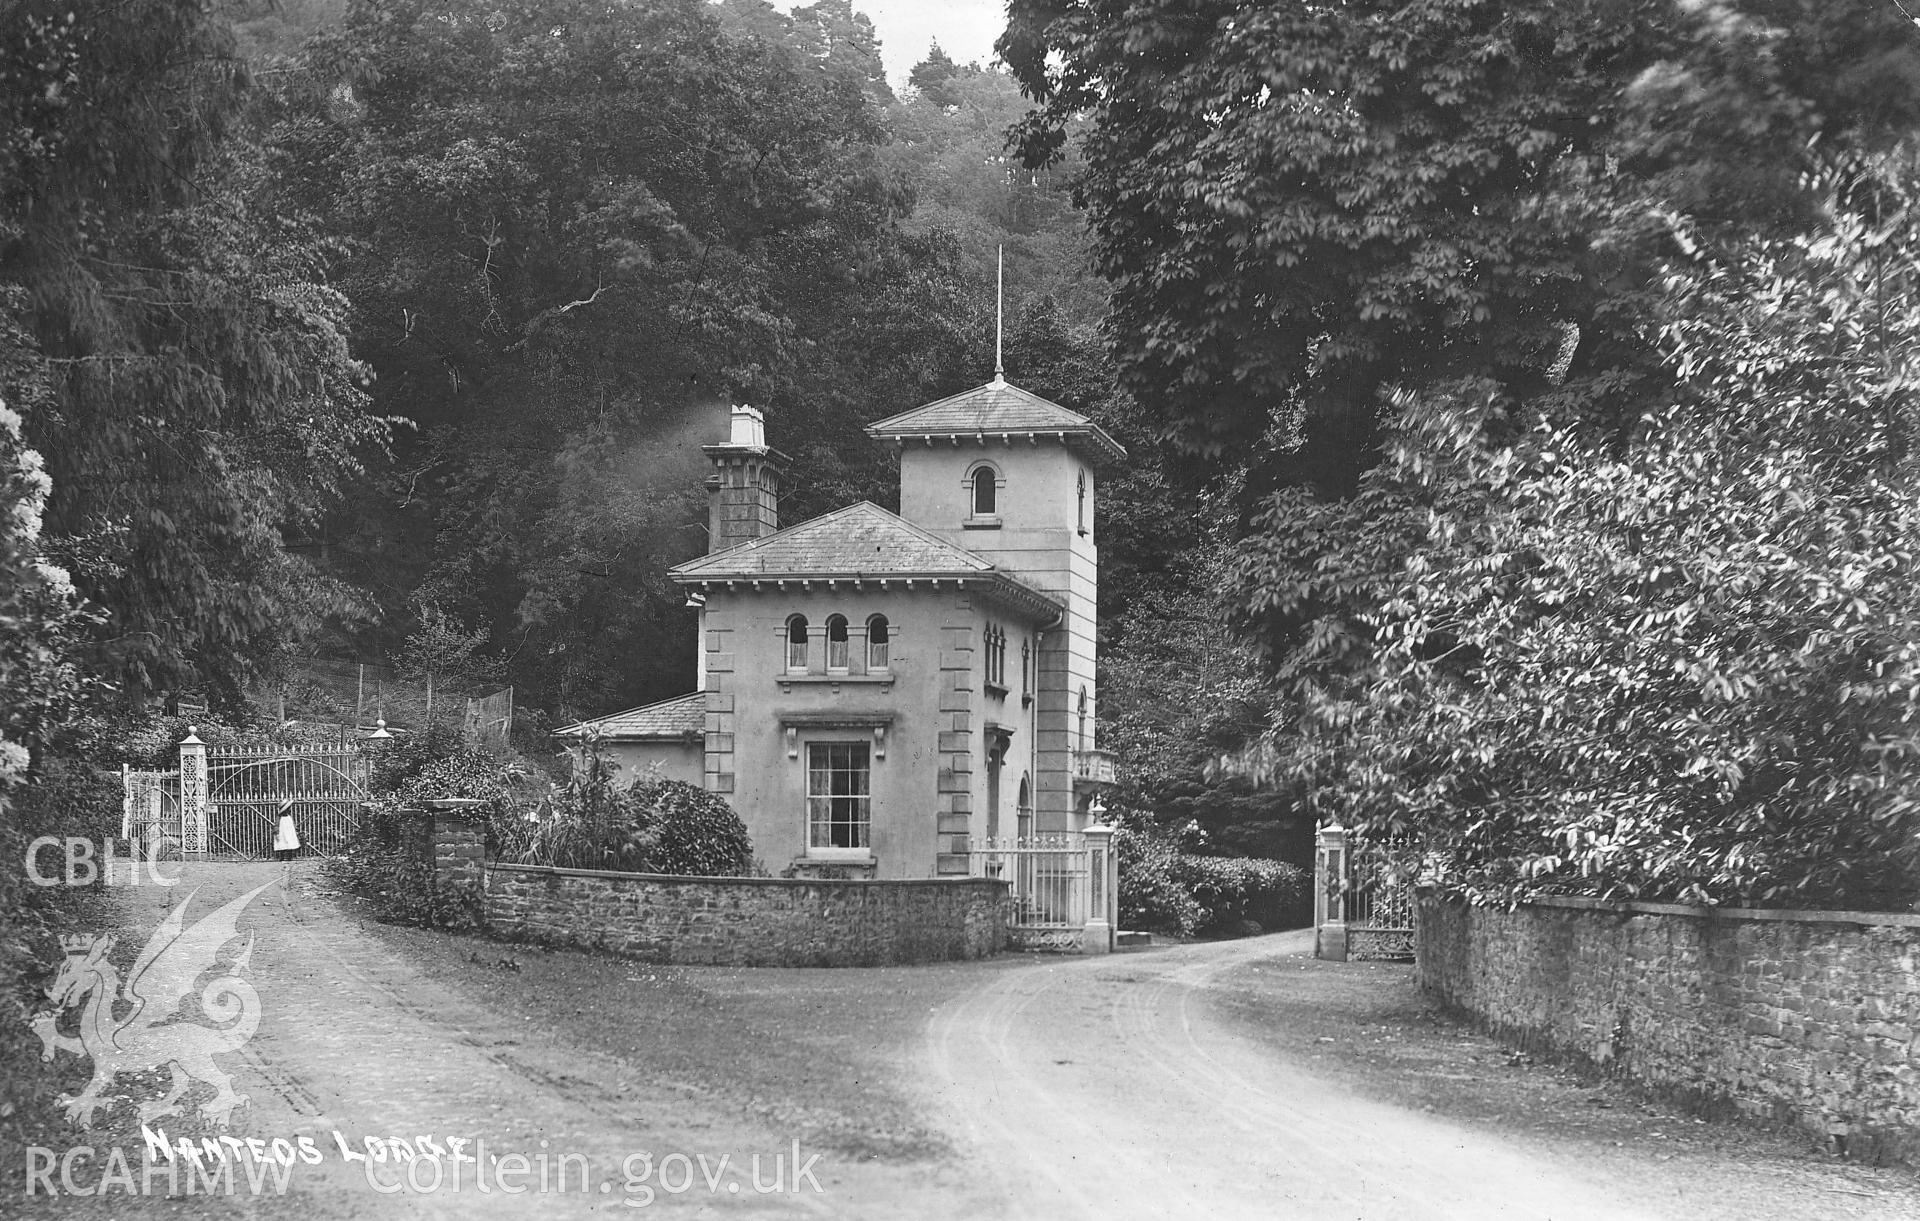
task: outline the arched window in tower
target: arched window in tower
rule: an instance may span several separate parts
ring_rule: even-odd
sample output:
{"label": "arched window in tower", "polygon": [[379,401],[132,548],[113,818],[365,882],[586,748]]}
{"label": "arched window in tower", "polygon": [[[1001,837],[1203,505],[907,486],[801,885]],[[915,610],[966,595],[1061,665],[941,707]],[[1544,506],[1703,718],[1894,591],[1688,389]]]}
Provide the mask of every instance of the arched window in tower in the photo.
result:
{"label": "arched window in tower", "polygon": [[848,669],[849,659],[848,632],[848,622],[844,616],[836,614],[829,617],[826,622],[827,664],[828,671],[844,671]]}
{"label": "arched window in tower", "polygon": [[1032,822],[1033,814],[1030,783],[1028,778],[1024,773],[1019,784],[1017,806],[1017,834],[1019,838],[1026,839],[1032,835]]}
{"label": "arched window in tower", "polygon": [[1083,685],[1079,690],[1077,706],[1077,749],[1084,751],[1091,749],[1089,712],[1090,708],[1089,689]]}
{"label": "arched window in tower", "polygon": [[805,616],[796,614],[789,617],[786,630],[787,648],[787,670],[805,672],[808,665],[808,622]]}
{"label": "arched window in tower", "polygon": [[875,614],[867,620],[867,644],[866,667],[869,672],[881,672],[889,669],[889,624],[885,615]]}
{"label": "arched window in tower", "polygon": [[975,517],[991,517],[997,513],[997,474],[993,467],[983,464],[975,469],[972,475],[971,498],[971,514]]}

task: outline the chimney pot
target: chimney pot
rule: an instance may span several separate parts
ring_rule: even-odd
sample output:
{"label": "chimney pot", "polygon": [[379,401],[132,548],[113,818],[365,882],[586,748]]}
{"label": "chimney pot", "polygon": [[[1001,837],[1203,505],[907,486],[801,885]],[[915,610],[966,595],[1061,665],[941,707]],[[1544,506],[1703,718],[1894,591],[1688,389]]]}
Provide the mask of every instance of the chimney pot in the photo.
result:
{"label": "chimney pot", "polygon": [[731,407],[729,444],[763,449],[766,445],[763,413],[759,409],[742,404]]}

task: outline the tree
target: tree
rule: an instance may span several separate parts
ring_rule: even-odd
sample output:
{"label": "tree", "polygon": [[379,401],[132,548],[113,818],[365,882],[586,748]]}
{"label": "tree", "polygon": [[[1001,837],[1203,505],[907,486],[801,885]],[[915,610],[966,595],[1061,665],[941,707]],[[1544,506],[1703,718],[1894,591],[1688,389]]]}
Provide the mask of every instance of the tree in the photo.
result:
{"label": "tree", "polygon": [[912,202],[898,174],[873,155],[885,129],[868,94],[751,24],[768,18],[744,3],[717,14],[699,0],[656,0],[616,6],[561,0],[532,11],[512,4],[422,3],[354,7],[342,32],[315,40],[284,87],[274,139],[282,200],[322,215],[345,249],[334,270],[353,301],[356,349],[376,368],[380,408],[419,425],[399,448],[397,470],[332,522],[334,537],[368,539],[373,554],[335,558],[387,573],[392,611],[420,596],[491,635],[519,691],[571,714],[684,691],[693,620],[663,570],[703,550],[700,443],[723,439],[727,401],[767,407],[774,440],[798,460],[783,513],[801,517],[827,495],[882,486],[886,459],[858,429],[916,396],[953,348],[960,297],[946,246],[894,226]]}
{"label": "tree", "polygon": [[1103,643],[1101,666],[1102,744],[1117,754],[1119,787],[1110,803],[1119,811],[1137,811],[1165,831],[1185,834],[1202,853],[1301,861],[1311,857],[1312,824],[1294,790],[1259,783],[1246,774],[1222,773],[1218,760],[1244,750],[1269,724],[1272,698],[1249,646],[1231,633],[1201,580],[1176,586],[1139,585],[1132,589],[1125,616],[1109,622],[1111,639]]}
{"label": "tree", "polygon": [[[1920,58],[1911,26],[1890,6],[1775,0],[1674,6],[1631,2],[1288,5],[1152,0],[1116,7],[1015,0],[1000,53],[1040,108],[1019,131],[1029,165],[1061,154],[1076,123],[1095,265],[1115,286],[1108,328],[1120,385],[1187,459],[1168,468],[1192,483],[1221,474],[1241,508],[1232,607],[1270,661],[1281,703],[1274,731],[1242,758],[1251,773],[1305,787],[1323,814],[1415,826],[1484,816],[1471,790],[1449,798],[1448,691],[1423,689],[1400,677],[1415,661],[1445,678],[1482,656],[1443,618],[1403,637],[1393,634],[1420,582],[1468,581],[1482,561],[1447,550],[1507,501],[1471,453],[1508,453],[1539,426],[1597,456],[1637,443],[1643,415],[1684,397],[1685,371],[1645,321],[1672,306],[1661,268],[1693,258],[1748,259],[1757,240],[1789,242],[1817,230],[1824,204],[1810,171],[1899,142],[1920,114]],[[1864,881],[1703,869],[1709,893],[1782,894],[1796,885],[1872,890]],[[1623,864],[1624,885],[1666,886]],[[1490,849],[1471,868],[1526,855]]]}
{"label": "tree", "polygon": [[878,104],[891,103],[895,98],[886,80],[879,41],[869,18],[852,8],[852,0],[818,0],[814,4],[793,9],[790,16],[793,41],[802,54],[815,63],[833,83],[856,88]]}
{"label": "tree", "polygon": [[1913,31],[1890,5],[1779,0],[1675,6],[1626,0],[1269,5],[1232,0],[1158,0],[1090,8],[1046,0],[1015,0],[999,51],[1040,109],[1022,125],[1022,149],[1031,165],[1060,154],[1072,124],[1084,122],[1082,184],[1097,268],[1113,285],[1112,333],[1121,386],[1159,413],[1168,439],[1209,463],[1224,456],[1247,466],[1250,504],[1280,486],[1345,496],[1377,457],[1380,390],[1484,375],[1559,414],[1621,429],[1634,420],[1660,364],[1634,328],[1667,236],[1658,214],[1684,210],[1705,236],[1803,223],[1809,203],[1798,182],[1809,146],[1873,146],[1909,129],[1920,110],[1920,62]]}
{"label": "tree", "polygon": [[490,633],[484,628],[469,631],[439,605],[422,602],[415,606],[416,629],[406,637],[398,667],[402,677],[425,683],[430,716],[436,688],[444,695],[448,688],[464,690],[491,677],[494,667],[489,658],[479,652],[488,641]]}
{"label": "tree", "polygon": [[956,238],[975,282],[991,285],[996,278],[996,254],[1003,248],[1006,286],[1013,297],[1052,297],[1077,325],[1096,326],[1106,311],[1106,289],[1089,268],[1083,218],[1072,202],[1070,186],[1079,168],[1075,161],[1040,169],[1021,168],[1009,147],[1009,129],[1027,111],[1017,83],[1004,71],[954,64],[936,45],[910,75],[918,92],[890,110],[892,140],[880,153],[914,185],[915,208],[907,223],[921,232],[944,231]]}
{"label": "tree", "polygon": [[[1302,712],[1271,762],[1315,778],[1320,806],[1368,825],[1424,835],[1452,882],[1483,898],[1506,899],[1547,891],[1702,902],[1903,909],[1920,891],[1920,808],[1911,785],[1920,742],[1920,583],[1915,580],[1920,498],[1916,277],[1920,272],[1909,169],[1891,180],[1878,170],[1828,180],[1828,218],[1817,233],[1791,240],[1753,239],[1732,259],[1709,256],[1682,230],[1675,241],[1699,252],[1670,266],[1650,332],[1675,380],[1672,400],[1649,411],[1624,448],[1594,442],[1569,425],[1539,417],[1519,441],[1502,441],[1510,401],[1492,383],[1460,383],[1449,402],[1405,395],[1387,463],[1363,480],[1375,531],[1367,624],[1379,646],[1367,671],[1295,658]],[[1311,635],[1327,663],[1343,627],[1328,618]]]}
{"label": "tree", "polygon": [[26,339],[1,388],[23,409],[30,443],[45,455],[54,487],[47,506],[47,548],[69,568],[79,592],[107,613],[83,656],[137,704],[152,693],[200,684],[233,701],[244,678],[285,639],[350,606],[350,594],[286,551],[286,534],[312,524],[358,466],[358,455],[379,450],[387,424],[365,414],[364,370],[347,352],[344,299],[323,280],[322,242],[302,217],[261,209],[259,165],[234,137],[248,86],[225,26],[202,5],[173,0],[53,5],[27,0],[9,10],[29,36],[9,42],[0,74],[0,105],[9,121],[0,137],[0,285],[19,289],[0,300]]}
{"label": "tree", "polygon": [[927,56],[910,70],[909,83],[918,94],[918,98],[940,108],[959,105],[961,98],[959,93],[948,84],[961,70],[936,42],[931,44]]}

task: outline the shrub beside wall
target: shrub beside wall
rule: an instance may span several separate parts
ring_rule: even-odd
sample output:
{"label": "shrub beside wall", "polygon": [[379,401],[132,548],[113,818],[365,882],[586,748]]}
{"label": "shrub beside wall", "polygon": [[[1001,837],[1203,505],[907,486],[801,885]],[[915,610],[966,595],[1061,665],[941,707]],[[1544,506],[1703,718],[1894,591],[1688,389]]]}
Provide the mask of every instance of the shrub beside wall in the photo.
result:
{"label": "shrub beside wall", "polygon": [[1584,899],[1550,899],[1508,911],[1427,897],[1420,904],[1417,969],[1422,989],[1521,1046],[1624,1076],[1694,1107],[1800,1126],[1844,1153],[1872,1160],[1920,1163],[1920,916],[1866,913],[1731,911],[1658,904],[1610,904]]}

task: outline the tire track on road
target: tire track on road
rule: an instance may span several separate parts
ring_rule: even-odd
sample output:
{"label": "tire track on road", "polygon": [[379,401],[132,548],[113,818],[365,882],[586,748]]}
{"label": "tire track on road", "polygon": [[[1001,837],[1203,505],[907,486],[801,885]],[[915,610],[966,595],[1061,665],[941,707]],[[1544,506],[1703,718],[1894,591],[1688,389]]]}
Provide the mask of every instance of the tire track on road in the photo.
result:
{"label": "tire track on road", "polygon": [[1389,1221],[1473,1221],[1505,1217],[1559,1221],[1652,1221],[1652,1217],[1495,1135],[1360,1097],[1228,1029],[1207,1010],[1206,996],[1217,981],[1254,963],[1306,951],[1307,935],[1292,934],[1099,958],[1056,960],[1007,974],[935,1015],[928,1028],[925,1064],[936,1107],[965,1140],[970,1161],[995,1188],[1002,1215],[1013,1218],[1180,1217],[1379,1218]]}

